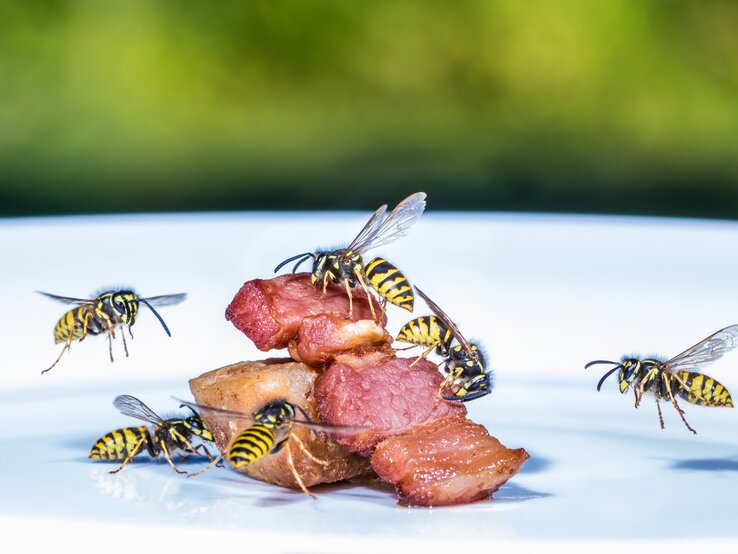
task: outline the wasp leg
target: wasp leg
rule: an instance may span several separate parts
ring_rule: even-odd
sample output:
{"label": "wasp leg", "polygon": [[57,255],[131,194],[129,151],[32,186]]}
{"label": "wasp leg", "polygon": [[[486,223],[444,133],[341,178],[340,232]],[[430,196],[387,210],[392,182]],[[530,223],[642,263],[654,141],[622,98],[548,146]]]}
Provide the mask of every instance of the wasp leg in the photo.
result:
{"label": "wasp leg", "polygon": [[447,386],[456,381],[460,377],[463,372],[463,366],[455,370],[447,375],[447,376],[440,386],[437,395],[436,400],[436,404],[440,401],[443,389]]}
{"label": "wasp leg", "polygon": [[72,333],[70,333],[59,355],[52,365],[46,369],[41,371],[41,375],[49,371],[58,364],[65,352],[70,349],[72,338]]}
{"label": "wasp leg", "polygon": [[348,317],[349,319],[353,319],[353,302],[350,284],[347,278],[346,280],[345,278],[344,283],[347,294],[349,302],[349,312]]}
{"label": "wasp leg", "polygon": [[662,412],[660,406],[659,398],[657,396],[655,399],[659,418],[660,424],[662,430],[665,428],[664,423]]}
{"label": "wasp leg", "polygon": [[323,280],[322,295],[325,296],[327,291],[327,287],[329,275],[331,273],[327,272],[325,272]]}
{"label": "wasp leg", "polygon": [[[378,322],[374,308],[374,303],[375,299],[369,289],[361,274],[359,270],[355,270],[354,273],[358,280],[361,287],[367,296],[373,320]],[[382,311],[382,315],[385,313]]]}
{"label": "wasp leg", "polygon": [[[216,461],[216,460],[209,451],[204,444],[200,444],[192,449],[194,451],[199,453],[201,451],[198,449],[202,448],[204,454],[211,462]],[[216,462],[216,467],[223,467],[223,465],[217,465],[217,463]]]}
{"label": "wasp leg", "polygon": [[125,334],[124,330],[121,331],[121,336],[123,341],[124,349],[126,357],[128,357],[129,356]]}
{"label": "wasp leg", "polygon": [[432,345],[415,359],[411,364],[409,367],[413,367],[416,364],[422,359],[426,358],[433,350],[437,345],[437,343],[435,343]]}
{"label": "wasp leg", "polygon": [[181,474],[187,474],[187,472],[178,469],[172,460],[168,449],[164,441],[160,441],[163,453],[165,457],[169,464],[176,473]]}
{"label": "wasp leg", "polygon": [[633,387],[634,399],[635,397],[634,403],[634,407],[637,409],[639,405],[640,401],[639,397],[638,396],[637,387]]}
{"label": "wasp leg", "polygon": [[298,485],[303,492],[312,499],[316,501],[316,498],[307,488],[301,478],[295,467],[289,443],[288,441],[285,446],[287,457],[287,462],[290,469]]}
{"label": "wasp leg", "polygon": [[310,459],[319,464],[325,466],[329,465],[329,462],[318,458],[313,455],[306,447],[296,434],[291,434],[291,438],[295,440],[295,441],[306,456],[308,456]]}
{"label": "wasp leg", "polygon": [[693,434],[698,434],[688,423],[684,415],[684,412],[678,404],[673,394],[671,386],[667,386],[668,395],[674,407],[685,425]]}
{"label": "wasp leg", "polygon": [[144,442],[144,438],[141,438],[136,444],[133,449],[129,452],[127,456],[121,465],[116,469],[108,472],[110,474],[115,474],[122,470],[138,453],[140,449]]}
{"label": "wasp leg", "polygon": [[189,478],[197,476],[205,472],[214,467],[221,467],[223,466],[218,464],[224,457],[222,453],[215,458],[205,467],[197,472],[188,474],[187,477]]}

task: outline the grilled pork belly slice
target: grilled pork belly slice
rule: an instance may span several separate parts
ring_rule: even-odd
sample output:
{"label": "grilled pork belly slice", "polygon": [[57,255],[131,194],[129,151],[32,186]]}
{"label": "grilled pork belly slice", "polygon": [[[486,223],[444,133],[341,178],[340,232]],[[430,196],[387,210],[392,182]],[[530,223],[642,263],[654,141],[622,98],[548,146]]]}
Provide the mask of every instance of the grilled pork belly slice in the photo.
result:
{"label": "grilled pork belly slice", "polygon": [[[327,314],[348,319],[349,303],[345,288],[329,283],[325,294],[311,283],[311,276],[307,273],[282,275],[268,280],[255,279],[244,283],[227,308],[225,314],[227,319],[247,336],[262,351],[285,348],[297,336],[303,317]],[[366,295],[359,287],[352,290],[353,304],[353,320],[372,319],[372,315]],[[375,310],[379,311],[378,305],[375,299]]]}
{"label": "grilled pork belly slice", "polygon": [[467,503],[487,498],[517,472],[530,455],[522,448],[512,450],[505,447],[481,425],[472,422],[462,416],[451,416],[435,420],[407,434],[392,436],[379,444],[371,459],[372,467],[381,478],[395,485],[401,504],[420,506],[437,506]]}
{"label": "grilled pork belly slice", "polygon": [[[281,359],[272,359],[264,361],[237,363],[211,371],[189,381],[191,391],[197,404],[244,412],[250,414],[271,401],[284,400],[302,407],[315,422],[319,421],[312,390],[317,373],[302,363]],[[293,425],[292,430],[315,457],[330,462],[326,467],[310,459],[294,441],[289,442],[296,469],[307,487],[323,483],[330,483],[372,473],[368,460],[351,453],[349,449],[336,443],[326,432],[315,433],[305,426]],[[245,469],[246,474],[256,479],[291,488],[299,487],[287,464],[285,448],[276,453],[268,454]],[[213,434],[218,448],[222,451],[227,448],[233,438],[252,422],[234,417],[219,415],[203,410],[201,416]]]}
{"label": "grilled pork belly slice", "polygon": [[464,416],[467,410],[462,403],[437,399],[437,394],[443,379],[435,364],[423,359],[412,365],[416,358],[398,358],[382,350],[360,354],[349,354],[339,355],[326,371],[317,378],[314,392],[321,421],[332,424],[369,426],[372,430],[349,436],[337,436],[336,441],[363,455],[369,455],[379,442],[392,435],[407,433],[422,424],[454,414]]}
{"label": "grilled pork belly slice", "polygon": [[325,314],[305,317],[300,325],[296,339],[290,342],[289,349],[290,354],[293,358],[314,367],[323,366],[331,361],[339,354],[352,351],[359,355],[364,352],[375,350],[382,350],[390,354],[394,352],[391,348],[392,338],[381,325],[370,319],[354,321],[337,316]]}

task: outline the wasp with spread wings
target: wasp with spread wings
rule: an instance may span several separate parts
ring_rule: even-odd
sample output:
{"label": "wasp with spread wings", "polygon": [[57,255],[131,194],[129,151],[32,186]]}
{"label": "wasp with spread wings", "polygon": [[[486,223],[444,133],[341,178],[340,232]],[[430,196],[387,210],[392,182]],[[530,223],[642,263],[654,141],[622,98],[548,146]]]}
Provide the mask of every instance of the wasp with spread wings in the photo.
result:
{"label": "wasp with spread wings", "polygon": [[376,319],[371,295],[368,286],[370,286],[386,301],[412,312],[414,301],[412,287],[399,269],[381,257],[375,258],[365,265],[362,257],[367,251],[392,242],[406,235],[409,229],[424,211],[426,195],[422,191],[409,196],[399,203],[386,218],[387,204],[379,207],[353,241],[346,247],[329,251],[307,252],[290,257],[279,264],[275,269],[275,273],[288,263],[296,261],[293,271],[294,274],[301,264],[309,259],[313,260],[311,280],[314,285],[322,286],[324,295],[329,281],[345,287],[349,300],[349,318],[353,315],[351,289],[359,285],[367,295],[372,313]]}
{"label": "wasp with spread wings", "polygon": [[[76,306],[63,314],[54,328],[55,343],[64,343],[63,349],[53,364],[41,373],[45,373],[52,369],[61,359],[65,352],[70,349],[72,341],[77,340],[81,341],[88,335],[108,334],[110,358],[113,362],[112,343],[116,328],[126,326],[132,339],[131,328],[136,320],[140,303],[146,305],[158,319],[168,336],[172,336],[163,319],[154,308],[154,306],[167,306],[181,303],[186,297],[186,293],[174,294],[144,298],[131,290],[111,290],[101,292],[93,299],[84,299],[60,296],[39,291],[40,294],[62,303]],[[128,352],[125,334],[121,332],[125,353],[128,357]]]}
{"label": "wasp with spread wings", "polygon": [[[442,397],[447,400],[470,401],[488,394],[492,391],[492,371],[486,369],[485,356],[479,344],[467,341],[447,314],[420,289],[416,285],[415,289],[431,310],[434,315],[420,317],[412,320],[403,326],[395,340],[428,348],[417,358],[418,360],[427,356],[435,349],[437,354],[444,358],[443,364],[447,375],[439,390],[439,398],[444,388],[450,387],[453,393]],[[454,345],[454,338],[458,344]]]}
{"label": "wasp with spread wings", "polygon": [[[239,425],[243,430],[238,433],[219,457],[215,459],[204,469],[189,476],[194,477],[216,465],[222,458],[226,458],[232,469],[242,472],[247,468],[263,459],[267,455],[277,453],[284,447],[287,463],[296,483],[305,494],[314,499],[314,495],[308,490],[296,469],[291,452],[290,440],[294,442],[307,457],[318,464],[326,466],[328,462],[315,457],[292,430],[293,425],[305,426],[313,430],[331,433],[348,433],[353,434],[367,430],[366,427],[321,424],[313,422],[302,407],[284,400],[275,400],[264,405],[251,414],[209,406],[205,406],[177,399],[181,403],[213,417],[219,417],[239,421]],[[304,419],[297,419],[298,411]]]}
{"label": "wasp with spread wings", "polygon": [[187,473],[178,469],[172,460],[172,454],[178,451],[194,455],[200,455],[200,448],[211,461],[215,460],[203,443],[193,447],[192,438],[197,437],[204,441],[213,441],[213,437],[196,411],[190,407],[192,416],[163,419],[139,399],[129,395],[120,395],[115,398],[113,404],[123,414],[154,425],[153,434],[146,425],[116,429],[103,436],[95,442],[89,454],[89,459],[123,461],[118,468],[108,473],[114,474],[120,471],[136,456],[147,451],[152,459],[162,454],[175,472],[182,474]]}
{"label": "wasp with spread wings", "polygon": [[618,370],[619,391],[624,394],[632,387],[635,399],[635,407],[638,408],[644,393],[652,393],[655,397],[661,428],[665,428],[659,401],[663,399],[670,401],[690,432],[697,434],[687,421],[682,410],[677,401],[677,396],[693,404],[712,407],[733,407],[732,399],[727,389],[716,380],[698,371],[702,368],[722,357],[725,353],[738,346],[738,325],[733,325],[716,332],[695,345],[674,357],[665,361],[654,358],[623,357],[621,361],[596,360],[586,364],[585,369],[598,364],[610,364],[614,366],[601,378],[597,386],[598,391],[609,376]]}

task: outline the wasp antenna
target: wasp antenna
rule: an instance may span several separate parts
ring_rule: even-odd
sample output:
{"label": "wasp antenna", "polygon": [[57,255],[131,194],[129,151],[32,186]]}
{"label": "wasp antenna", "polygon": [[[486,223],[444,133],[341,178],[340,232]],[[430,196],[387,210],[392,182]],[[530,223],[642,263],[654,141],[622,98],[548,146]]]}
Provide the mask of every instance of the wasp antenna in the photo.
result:
{"label": "wasp antenna", "polygon": [[604,360],[595,360],[586,364],[584,367],[586,369],[594,365],[601,364],[608,364],[621,365],[619,364],[621,363],[612,361]]}
{"label": "wasp antenna", "polygon": [[283,261],[274,269],[274,273],[278,272],[279,270],[287,264],[293,261],[298,260],[298,262],[293,269],[293,273],[296,272],[297,268],[306,260],[309,258],[315,258],[314,254],[310,252],[302,253],[291,257]]}
{"label": "wasp antenna", "polygon": [[199,415],[193,407],[186,404],[180,404],[179,408],[182,409],[182,408],[186,408],[190,409],[194,416],[199,417]]}
{"label": "wasp antenna", "polygon": [[139,301],[143,302],[153,313],[159,321],[163,327],[167,335],[171,338],[171,334],[166,324],[163,319],[159,314],[147,300],[139,297]]}
{"label": "wasp antenna", "polygon": [[[294,404],[293,406],[297,408],[303,416],[307,422],[312,424],[313,422],[309,415],[307,413],[300,405]],[[317,437],[319,435],[318,434],[315,429],[311,429],[313,435]]]}
{"label": "wasp antenna", "polygon": [[623,367],[622,364],[617,364],[617,365],[607,372],[603,376],[598,383],[597,387],[597,391],[599,392],[605,380],[612,374]]}

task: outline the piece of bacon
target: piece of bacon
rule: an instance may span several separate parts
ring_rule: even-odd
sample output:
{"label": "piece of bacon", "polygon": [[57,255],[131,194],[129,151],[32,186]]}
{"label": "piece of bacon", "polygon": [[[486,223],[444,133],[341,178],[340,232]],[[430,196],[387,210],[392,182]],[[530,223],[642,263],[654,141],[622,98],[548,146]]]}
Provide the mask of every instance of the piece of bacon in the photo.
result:
{"label": "piece of bacon", "polygon": [[339,355],[334,363],[316,379],[314,392],[321,421],[332,424],[367,426],[373,429],[351,436],[335,437],[336,441],[363,455],[369,455],[379,442],[392,435],[407,433],[424,423],[455,414],[462,416],[466,414],[466,407],[460,402],[436,399],[443,378],[434,364],[422,358],[414,364],[415,358],[398,358],[383,351],[376,351],[371,353]]}
{"label": "piece of bacon", "polygon": [[[325,294],[311,283],[310,273],[299,273],[282,275],[268,280],[256,279],[246,282],[237,293],[225,311],[226,319],[245,334],[262,351],[285,348],[297,335],[304,317],[327,314],[348,319],[349,305],[347,293],[343,287],[329,283]],[[355,287],[352,291],[353,303],[353,320],[372,319],[372,314],[367,296],[362,289]],[[379,305],[374,299],[374,307],[379,313]]]}
{"label": "piece of bacon", "polygon": [[[318,421],[315,401],[311,393],[317,372],[301,363],[283,359],[273,359],[257,362],[241,362],[208,372],[189,381],[191,391],[197,404],[243,412],[249,415],[272,400],[284,400],[301,406],[313,420]],[[292,429],[312,455],[329,463],[325,466],[310,459],[292,439],[290,444],[296,470],[307,487],[323,483],[330,483],[372,473],[368,460],[351,453],[346,447],[339,445],[325,432],[316,433],[306,426],[294,425]],[[284,448],[278,452],[265,455],[262,459],[247,467],[244,472],[254,478],[286,487],[297,488],[297,483],[287,463],[286,452]],[[237,417],[225,416],[202,410],[201,416],[214,436],[216,444],[221,451],[227,448],[232,439],[252,422]],[[302,415],[298,413],[297,418],[302,419]]]}
{"label": "piece of bacon", "polygon": [[419,506],[437,506],[467,503],[487,498],[518,471],[529,456],[523,448],[511,450],[505,447],[481,425],[472,422],[462,416],[451,416],[436,420],[415,430],[410,434],[393,436],[380,443],[371,458],[372,467],[381,478],[395,485],[401,504]]}
{"label": "piece of bacon", "polygon": [[392,339],[383,326],[372,320],[368,319],[353,321],[337,316],[325,314],[310,316],[303,318],[296,339],[290,342],[289,351],[292,358],[303,362],[313,367],[322,366],[331,361],[339,354],[351,351],[359,355],[369,351],[380,350],[390,353],[394,352],[391,348]]}

